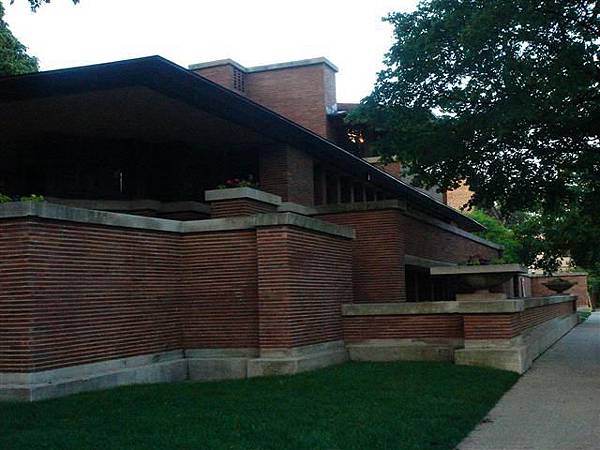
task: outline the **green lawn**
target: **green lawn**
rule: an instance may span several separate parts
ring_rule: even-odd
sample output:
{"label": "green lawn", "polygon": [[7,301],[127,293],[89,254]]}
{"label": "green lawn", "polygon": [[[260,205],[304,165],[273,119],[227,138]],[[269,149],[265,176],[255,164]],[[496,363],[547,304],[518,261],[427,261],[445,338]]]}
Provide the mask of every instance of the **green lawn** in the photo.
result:
{"label": "green lawn", "polygon": [[519,376],[510,372],[440,363],[398,362],[394,363],[348,363],[344,365],[292,376],[205,383],[187,383],[132,386],[34,403],[0,403],[0,449],[250,449],[412,449],[416,450],[451,449],[477,424]]}
{"label": "green lawn", "polygon": [[581,323],[585,322],[591,315],[591,311],[579,311],[577,312],[578,318],[578,322]]}

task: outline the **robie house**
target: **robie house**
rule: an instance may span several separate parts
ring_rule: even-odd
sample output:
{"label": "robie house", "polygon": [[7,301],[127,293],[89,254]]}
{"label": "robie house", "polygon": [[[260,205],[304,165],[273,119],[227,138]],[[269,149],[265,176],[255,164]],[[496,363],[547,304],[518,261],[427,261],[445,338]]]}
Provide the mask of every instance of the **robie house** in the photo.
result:
{"label": "robie house", "polygon": [[534,297],[526,277],[516,276],[499,288],[509,299],[490,301],[455,301],[461,287],[453,276],[436,276],[432,268],[459,266],[469,260],[492,260],[500,255],[501,248],[472,234],[483,226],[445,204],[445,195],[414,189],[389,168],[370,164],[360,131],[348,129],[342,118],[350,106],[335,103],[335,66],[323,58],[247,69],[230,60],[192,66],[189,71],[158,56],[0,79],[0,193],[10,196],[43,194],[45,202],[11,202],[0,205],[0,399],[34,400],[124,384],[291,374],[349,360],[421,359],[485,365],[523,372],[535,357],[575,324],[575,296]]}

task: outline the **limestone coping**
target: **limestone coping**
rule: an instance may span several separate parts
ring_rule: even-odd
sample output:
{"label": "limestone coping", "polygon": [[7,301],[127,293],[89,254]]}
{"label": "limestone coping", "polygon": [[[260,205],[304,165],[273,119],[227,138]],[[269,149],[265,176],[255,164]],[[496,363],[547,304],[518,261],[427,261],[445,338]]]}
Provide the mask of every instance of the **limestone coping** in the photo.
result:
{"label": "limestone coping", "polygon": [[332,214],[357,211],[377,210],[388,209],[396,209],[405,211],[407,207],[405,200],[381,200],[381,201],[346,203],[335,204],[318,206],[314,208],[316,210],[316,214]]}
{"label": "limestone coping", "polygon": [[237,188],[231,188],[211,190],[205,191],[205,200],[209,202],[214,202],[219,201],[241,199],[248,198],[260,202],[278,206],[282,205],[282,200],[280,196],[269,193],[250,187],[239,187]]}
{"label": "limestone coping", "polygon": [[45,202],[12,202],[0,204],[0,219],[9,219],[31,217],[53,220],[119,227],[178,233],[187,233],[240,230],[271,226],[291,226],[345,238],[352,239],[356,236],[352,227],[329,223],[321,220],[292,213],[271,213],[227,218],[185,221],[139,216],[128,214],[77,208]]}
{"label": "limestone coping", "polygon": [[348,203],[329,205],[323,205],[314,208],[315,215],[344,213],[358,211],[394,209],[401,211],[405,215],[425,223],[486,246],[500,251],[504,247],[464,230],[435,218],[430,217],[425,214],[409,209],[405,200],[383,200],[381,201]]}
{"label": "limestone coping", "polygon": [[530,273],[527,275],[531,278],[541,278],[560,277],[583,276],[587,276],[589,272],[579,271],[575,271],[571,272],[554,272],[550,275],[545,274],[541,273]]}
{"label": "limestone coping", "polygon": [[163,213],[169,213],[185,211],[190,211],[207,214],[210,214],[210,207],[203,203],[192,201],[162,202],[148,199],[136,200],[100,200],[68,199],[47,197],[46,199],[49,203],[94,210],[121,211],[151,210]]}
{"label": "limestone coping", "polygon": [[283,202],[277,209],[278,212],[291,212],[304,215],[315,215],[317,211],[315,208],[306,206],[291,202]]}
{"label": "limestone coping", "polygon": [[527,270],[518,264],[491,264],[487,265],[465,265],[443,266],[431,267],[431,275],[461,275],[482,274],[513,273],[517,274],[522,273],[527,273]]}
{"label": "limestone coping", "polygon": [[367,316],[390,315],[416,315],[439,314],[478,314],[517,313],[531,308],[573,301],[577,298],[571,295],[560,295],[558,296],[536,297],[491,301],[451,301],[408,303],[404,302],[390,303],[356,304],[343,304],[342,309],[343,316]]}

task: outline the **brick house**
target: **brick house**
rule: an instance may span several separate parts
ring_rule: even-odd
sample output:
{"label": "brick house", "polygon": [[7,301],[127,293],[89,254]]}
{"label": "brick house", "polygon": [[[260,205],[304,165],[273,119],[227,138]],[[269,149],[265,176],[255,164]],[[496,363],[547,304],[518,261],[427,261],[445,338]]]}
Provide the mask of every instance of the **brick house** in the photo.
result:
{"label": "brick house", "polygon": [[[575,297],[566,295],[527,299],[519,282],[503,286],[511,300],[467,305],[454,301],[458,287],[449,279],[431,276],[430,267],[461,264],[472,257],[493,260],[502,248],[472,234],[483,226],[445,204],[439,194],[418,190],[365,160],[351,145],[335,97],[335,66],[324,58],[249,68],[228,60],[196,65],[187,70],[158,56],[0,79],[1,152],[0,193],[11,195],[43,194],[47,202],[16,202],[0,205],[0,398],[31,400],[130,383],[228,378],[293,373],[350,360],[427,359],[489,365],[523,372],[536,355],[573,326]],[[229,178],[256,181],[257,185],[218,190]]]}

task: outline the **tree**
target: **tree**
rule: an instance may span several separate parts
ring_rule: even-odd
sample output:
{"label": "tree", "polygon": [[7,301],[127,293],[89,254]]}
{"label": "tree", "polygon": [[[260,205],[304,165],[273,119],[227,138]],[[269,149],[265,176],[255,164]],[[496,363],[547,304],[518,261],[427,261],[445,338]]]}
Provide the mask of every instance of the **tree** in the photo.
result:
{"label": "tree", "polygon": [[38,62],[36,58],[28,55],[26,51],[26,47],[15,38],[8,27],[7,23],[3,20],[4,10],[2,3],[0,1],[0,76],[6,76],[38,71]]}
{"label": "tree", "polygon": [[[385,19],[394,26],[395,41],[385,58],[386,67],[379,75],[374,90],[351,120],[369,125],[376,138],[375,147],[383,157],[400,159],[423,185],[453,189],[465,180],[475,194],[471,203],[484,209],[497,208],[506,219],[513,211],[533,211],[541,234],[528,236],[546,246],[549,255],[565,249],[577,258],[599,261],[598,251],[590,252],[589,247],[600,248],[600,152],[600,2],[589,0],[422,0],[414,13],[392,13]],[[547,266],[554,264],[549,256]]]}
{"label": "tree", "polygon": [[486,227],[485,231],[476,233],[480,236],[504,247],[501,263],[522,263],[524,254],[521,243],[517,238],[512,230],[505,226],[501,221],[478,209],[474,209],[468,213],[469,216]]}
{"label": "tree", "polygon": [[[51,0],[28,0],[30,4],[33,11],[35,11],[41,6],[44,4],[47,4],[51,2]],[[72,0],[75,4],[79,3],[80,0]],[[15,2],[15,0],[11,0],[10,2],[11,4]]]}

